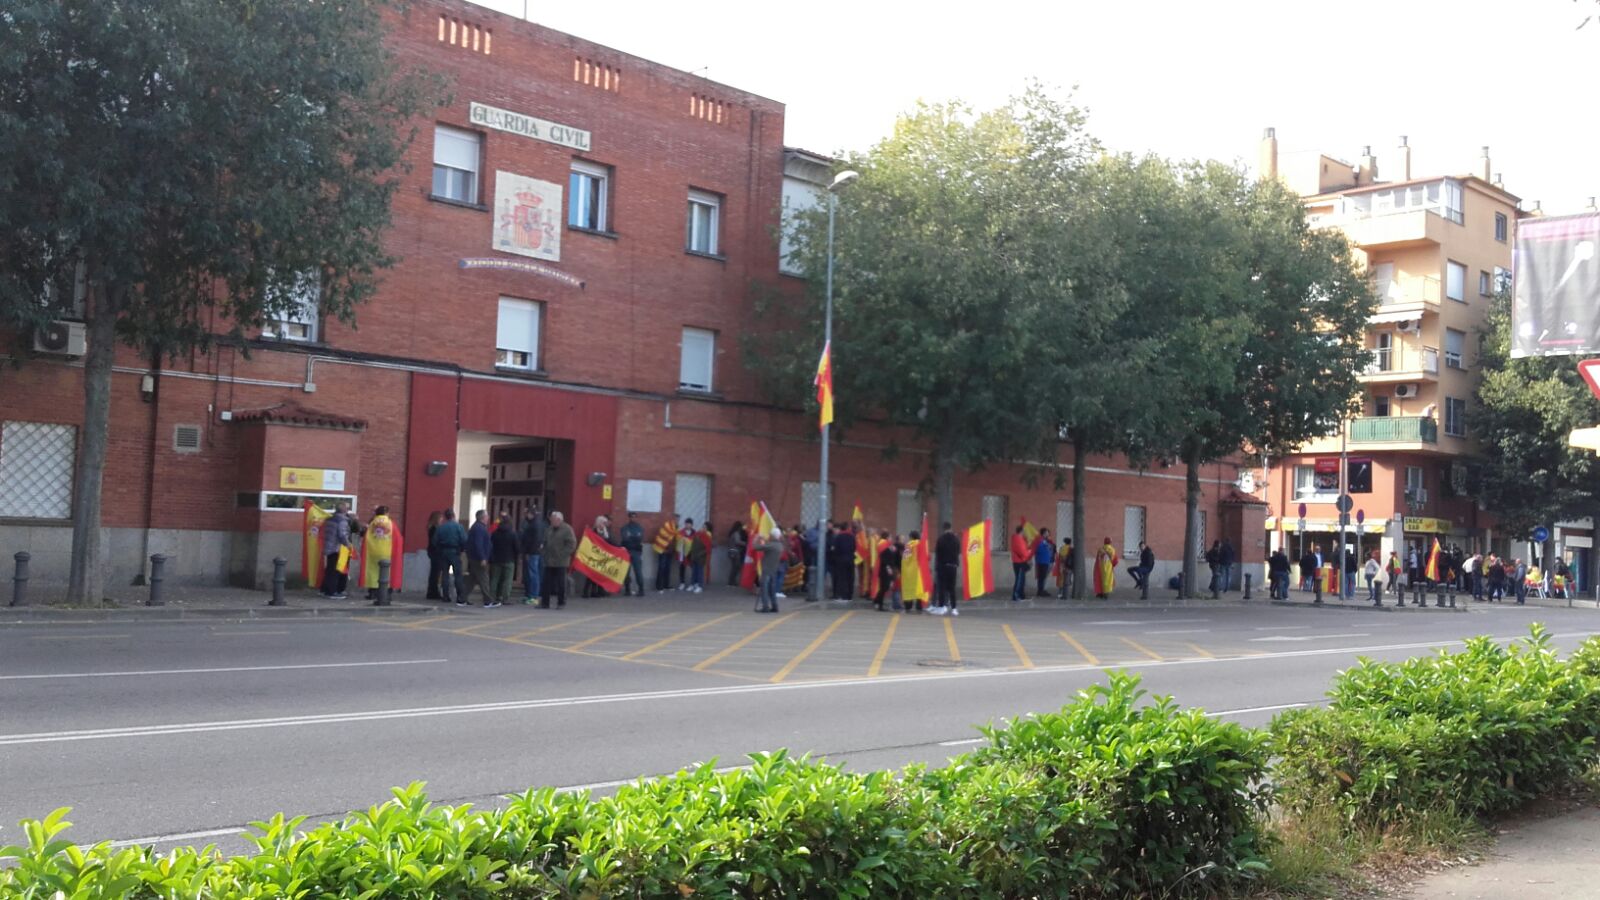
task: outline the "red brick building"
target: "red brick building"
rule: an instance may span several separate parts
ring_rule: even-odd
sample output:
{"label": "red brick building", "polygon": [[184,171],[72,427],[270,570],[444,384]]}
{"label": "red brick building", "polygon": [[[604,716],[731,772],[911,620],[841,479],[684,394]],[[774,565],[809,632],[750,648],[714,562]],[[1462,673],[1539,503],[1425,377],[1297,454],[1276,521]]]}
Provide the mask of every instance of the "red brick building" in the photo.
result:
{"label": "red brick building", "polygon": [[[244,350],[226,347],[160,366],[121,350],[115,380],[104,519],[109,583],[127,584],[151,552],[169,553],[176,579],[261,584],[275,555],[298,559],[299,505],[307,497],[349,497],[364,518],[378,504],[390,505],[416,549],[429,512],[446,507],[514,512],[534,499],[580,523],[635,508],[649,531],[674,511],[724,528],[758,497],[786,524],[815,516],[818,445],[810,417],[770,406],[746,367],[740,339],[755,323],[752,284],[798,285],[780,272],[777,234],[788,172],[816,170],[816,158],[783,147],[784,107],[776,102],[457,0],[418,0],[395,23],[392,39],[402,57],[450,74],[455,100],[426,123],[410,152],[411,171],[396,199],[388,249],[401,259],[352,328],[317,317],[312,296],[302,317],[280,323]],[[80,369],[69,354],[45,355],[4,376],[0,413],[0,551],[31,550],[38,578],[63,578],[70,544],[67,505],[82,407]],[[1181,543],[1183,479],[1178,469],[1137,473],[1107,458],[1093,461],[1086,522],[1096,545],[1103,535],[1130,549],[1146,533],[1168,570]],[[927,458],[913,448],[886,462],[889,435],[856,428],[834,455],[835,514],[859,502],[873,526],[914,529],[926,496]],[[958,525],[989,515],[1013,527],[1020,516],[1054,527],[1070,520],[1069,492],[1023,487],[1020,468],[998,467],[957,478]],[[1211,536],[1231,535],[1245,561],[1261,560],[1264,507],[1233,489],[1238,466],[1207,467],[1205,511]]]}

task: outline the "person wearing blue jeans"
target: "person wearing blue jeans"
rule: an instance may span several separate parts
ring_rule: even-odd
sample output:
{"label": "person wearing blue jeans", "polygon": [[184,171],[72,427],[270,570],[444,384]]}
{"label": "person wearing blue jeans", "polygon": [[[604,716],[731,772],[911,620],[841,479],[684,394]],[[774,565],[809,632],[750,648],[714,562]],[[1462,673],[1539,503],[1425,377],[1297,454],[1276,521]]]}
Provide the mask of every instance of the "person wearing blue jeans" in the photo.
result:
{"label": "person wearing blue jeans", "polygon": [[1220,583],[1220,592],[1225,593],[1231,590],[1233,570],[1236,560],[1236,554],[1230,540],[1224,538],[1221,543],[1218,553],[1218,571]]}
{"label": "person wearing blue jeans", "polygon": [[629,512],[627,521],[620,530],[619,535],[622,547],[629,553],[630,567],[624,579],[624,596],[634,594],[643,597],[642,571],[644,530],[637,520],[637,513]]}
{"label": "person wearing blue jeans", "polygon": [[1025,536],[1023,526],[1018,525],[1010,542],[1010,554],[1015,577],[1013,593],[1011,599],[1016,602],[1025,599],[1025,587],[1034,549]]}
{"label": "person wearing blue jeans", "polygon": [[527,510],[519,532],[519,540],[524,552],[522,579],[523,581],[524,604],[534,604],[541,595],[543,559],[542,554],[546,531],[546,527],[536,504],[530,504]]}

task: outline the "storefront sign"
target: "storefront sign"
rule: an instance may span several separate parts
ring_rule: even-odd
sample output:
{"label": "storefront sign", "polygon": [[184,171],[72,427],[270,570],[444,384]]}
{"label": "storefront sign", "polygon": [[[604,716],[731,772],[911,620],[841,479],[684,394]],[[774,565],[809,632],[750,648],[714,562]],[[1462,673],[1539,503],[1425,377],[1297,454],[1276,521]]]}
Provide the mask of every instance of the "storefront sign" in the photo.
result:
{"label": "storefront sign", "polygon": [[279,487],[284,490],[299,491],[343,491],[345,487],[345,470],[295,467],[280,467],[280,476]]}
{"label": "storefront sign", "polygon": [[474,102],[469,104],[469,117],[471,122],[481,126],[584,151],[590,150],[591,132]]}
{"label": "storefront sign", "polygon": [[[1287,519],[1276,520],[1268,518],[1267,523],[1267,530],[1274,530],[1275,523],[1281,523],[1282,529],[1287,532],[1322,533],[1337,533],[1340,529],[1339,519]],[[1368,521],[1364,526],[1366,534],[1381,534],[1386,532],[1386,523],[1375,521]],[[1349,526],[1351,532],[1355,531],[1355,526]]]}
{"label": "storefront sign", "polygon": [[1404,531],[1411,533],[1440,534],[1449,534],[1452,528],[1451,520],[1444,519],[1421,517],[1405,517],[1403,521]]}
{"label": "storefront sign", "polygon": [[1316,458],[1314,464],[1314,479],[1313,483],[1316,493],[1338,493],[1340,488],[1339,469],[1339,459],[1336,457]]}
{"label": "storefront sign", "polygon": [[492,245],[494,250],[552,261],[560,261],[562,187],[557,184],[497,170]]}
{"label": "storefront sign", "polygon": [[458,261],[459,267],[463,269],[488,269],[523,272],[551,278],[578,289],[584,288],[586,283],[575,276],[541,263],[495,258],[465,258]]}

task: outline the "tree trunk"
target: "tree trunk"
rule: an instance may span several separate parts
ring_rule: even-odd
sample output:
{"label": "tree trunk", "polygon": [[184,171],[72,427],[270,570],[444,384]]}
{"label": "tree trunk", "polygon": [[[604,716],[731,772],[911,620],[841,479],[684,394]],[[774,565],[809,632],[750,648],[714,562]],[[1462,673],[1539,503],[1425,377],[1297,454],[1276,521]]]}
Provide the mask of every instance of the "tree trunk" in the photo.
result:
{"label": "tree trunk", "polygon": [[107,454],[111,389],[115,348],[115,304],[109,288],[93,292],[88,301],[87,344],[84,371],[84,415],[72,495],[72,542],[67,599],[68,604],[100,604],[104,598],[104,575],[101,564],[101,531],[102,486]]}
{"label": "tree trunk", "polygon": [[949,523],[955,527],[953,492],[955,468],[954,460],[940,447],[934,449],[934,474],[938,522],[931,528],[937,533],[942,533],[942,524]]}
{"label": "tree trunk", "polygon": [[1086,580],[1089,574],[1085,535],[1086,530],[1085,487],[1087,468],[1085,448],[1080,441],[1073,441],[1074,454],[1072,479],[1073,512],[1072,517],[1073,557],[1072,561],[1074,574],[1071,597],[1076,600],[1084,599]]}
{"label": "tree trunk", "polygon": [[1197,560],[1199,556],[1198,506],[1201,490],[1198,451],[1189,449],[1185,454],[1185,528],[1182,555],[1182,568],[1184,579],[1184,598],[1197,596]]}

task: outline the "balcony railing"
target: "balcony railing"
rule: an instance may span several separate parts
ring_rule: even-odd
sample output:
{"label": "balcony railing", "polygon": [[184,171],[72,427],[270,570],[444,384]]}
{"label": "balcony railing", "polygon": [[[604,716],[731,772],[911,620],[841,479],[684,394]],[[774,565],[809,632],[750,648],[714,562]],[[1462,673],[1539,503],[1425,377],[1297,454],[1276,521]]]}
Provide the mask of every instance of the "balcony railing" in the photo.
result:
{"label": "balcony railing", "polygon": [[1438,424],[1435,419],[1424,417],[1380,417],[1357,418],[1350,422],[1349,443],[1421,443],[1436,444],[1438,440]]}
{"label": "balcony railing", "polygon": [[1439,307],[1442,295],[1440,279],[1430,276],[1391,279],[1388,283],[1374,283],[1374,290],[1380,297],[1380,312],[1390,308],[1399,308],[1417,306]]}
{"label": "balcony railing", "polygon": [[1421,372],[1432,375],[1437,375],[1439,370],[1439,350],[1432,347],[1411,348],[1404,345],[1394,345],[1387,348],[1375,348],[1371,350],[1372,358],[1365,370],[1366,375],[1396,374]]}

